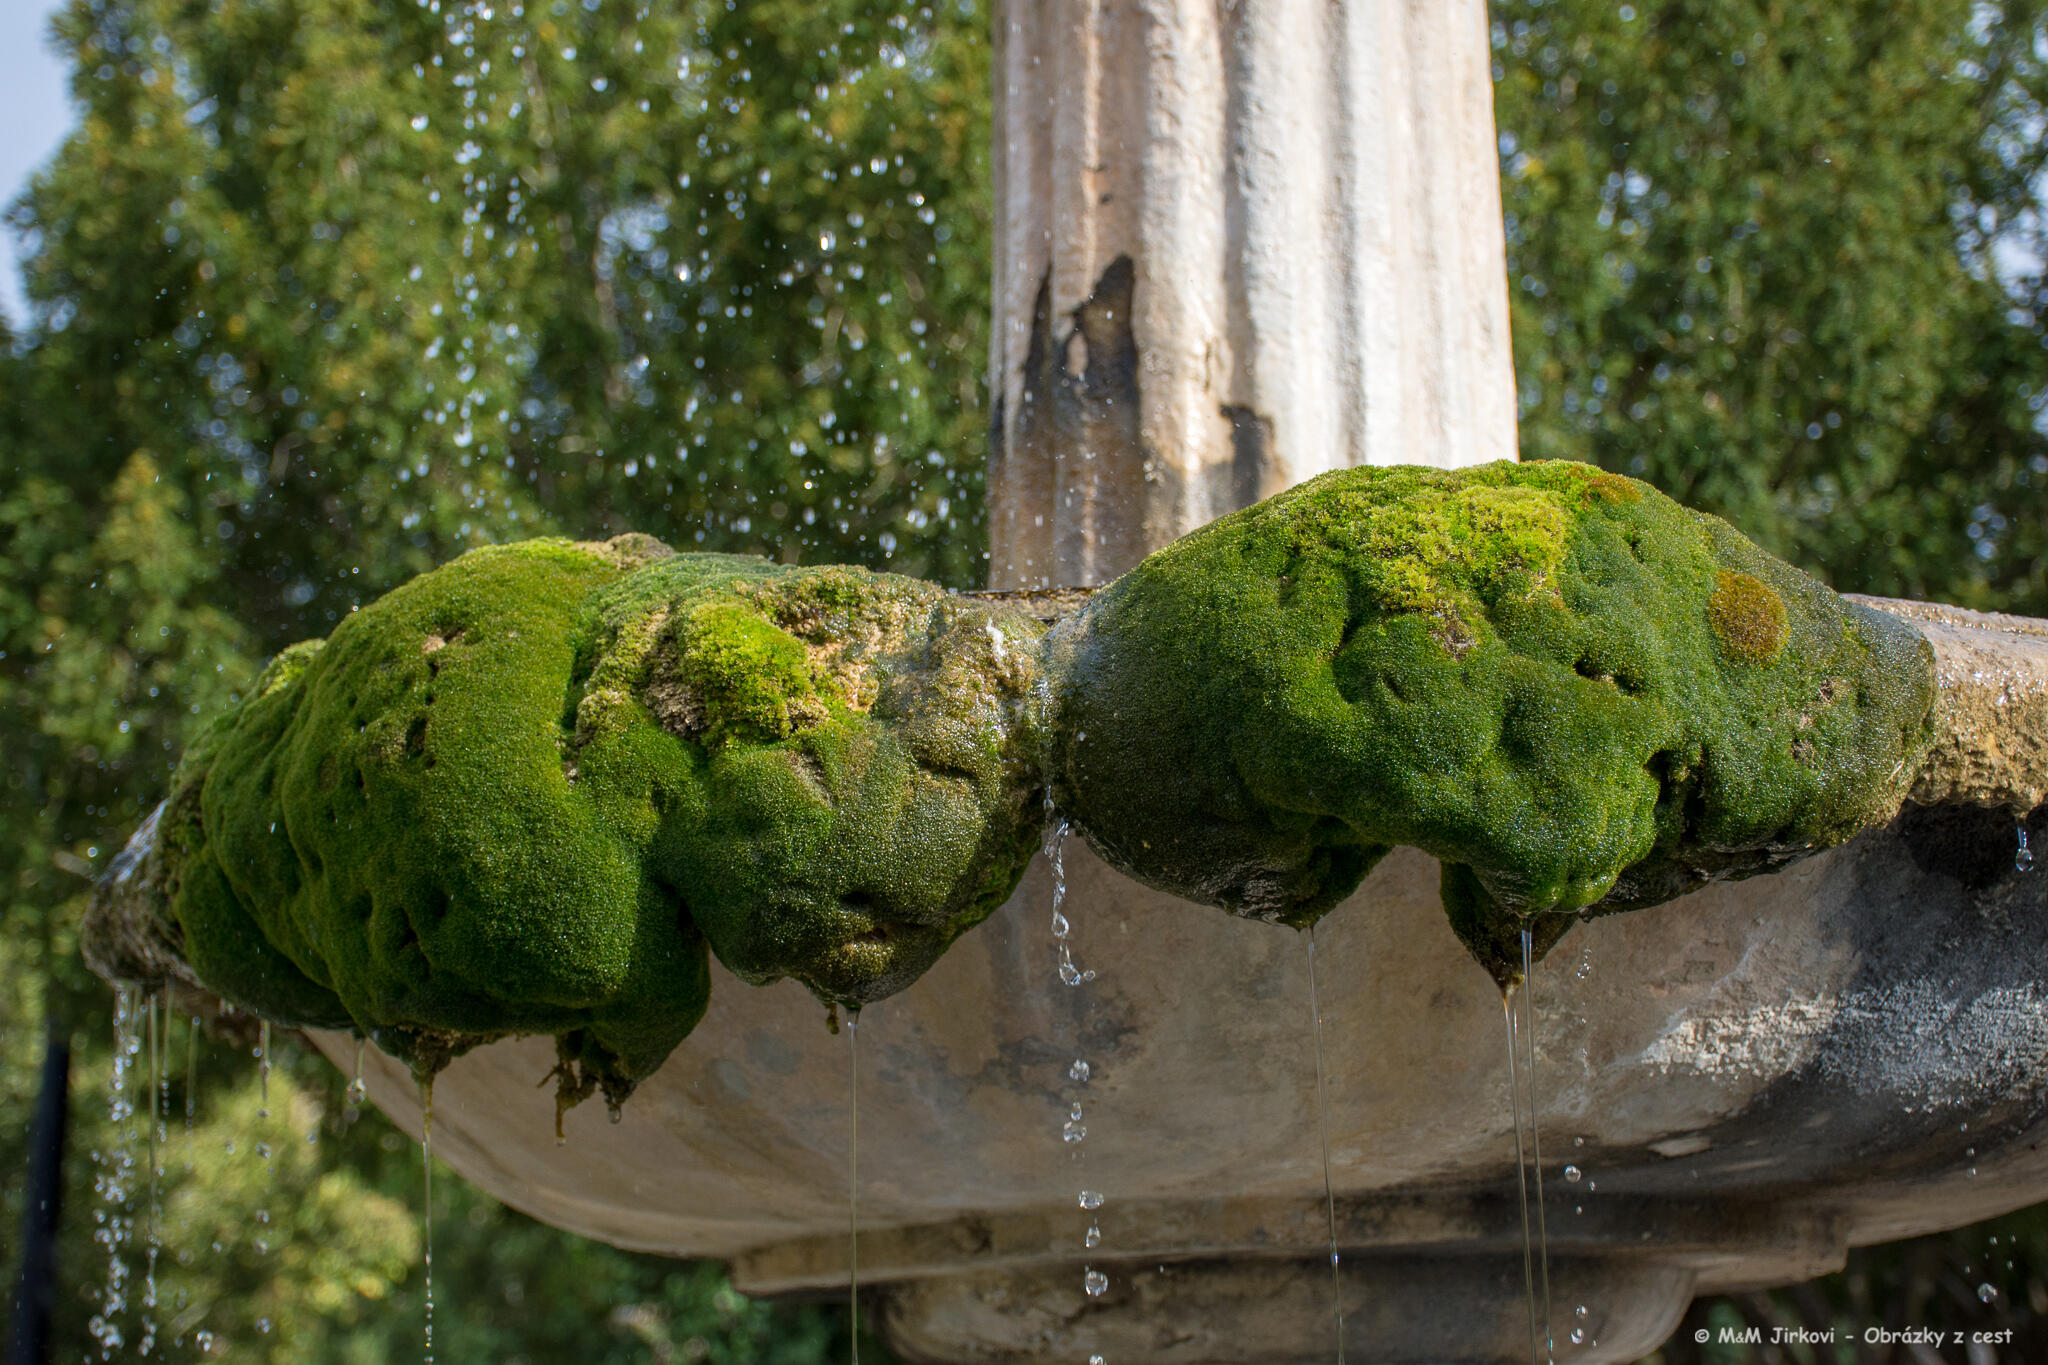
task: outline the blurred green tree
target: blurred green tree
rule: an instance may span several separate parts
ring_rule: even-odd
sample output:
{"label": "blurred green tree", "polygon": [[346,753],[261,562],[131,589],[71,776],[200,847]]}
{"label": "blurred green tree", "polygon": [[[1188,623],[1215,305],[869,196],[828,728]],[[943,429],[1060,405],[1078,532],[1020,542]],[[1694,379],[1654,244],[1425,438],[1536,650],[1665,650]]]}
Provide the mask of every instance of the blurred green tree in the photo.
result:
{"label": "blurred green tree", "polygon": [[1722,514],[1769,548],[1846,589],[2048,613],[2048,365],[2040,200],[2048,142],[2040,136],[2048,76],[2040,0],[1966,6],[1930,0],[1806,3],[1799,0],[1495,0],[1491,10],[1524,455],[1588,459],[1649,480],[1684,502]]}

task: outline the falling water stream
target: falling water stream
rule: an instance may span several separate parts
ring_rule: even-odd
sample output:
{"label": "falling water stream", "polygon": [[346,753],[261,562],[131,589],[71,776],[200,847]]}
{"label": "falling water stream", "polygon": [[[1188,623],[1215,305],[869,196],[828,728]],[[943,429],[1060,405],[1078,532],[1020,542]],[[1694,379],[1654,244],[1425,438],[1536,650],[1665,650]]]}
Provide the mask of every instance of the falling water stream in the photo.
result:
{"label": "falling water stream", "polygon": [[424,1286],[424,1365],[433,1365],[434,1357],[433,1224],[433,1210],[432,1177],[433,1079],[429,1077],[419,1082],[419,1094],[422,1112],[423,1206],[422,1211]]}
{"label": "falling water stream", "polygon": [[1316,1073],[1316,1106],[1325,1196],[1329,1262],[1331,1273],[1332,1312],[1338,1365],[1342,1365],[1345,1359],[1340,1254],[1338,1245],[1330,1155],[1327,1096],[1328,1089],[1323,1034],[1323,1018],[1320,1006],[1316,966],[1316,930],[1311,924],[1306,934],[1308,974]]}
{"label": "falling water stream", "polygon": [[[1522,933],[1523,973],[1519,986],[1502,991],[1502,1002],[1510,1069],[1510,1109],[1514,1132],[1532,1365],[1544,1365],[1553,1358],[1547,1236],[1543,1194],[1535,1064],[1532,935],[1526,928]],[[1525,1107],[1528,1115],[1528,1141],[1525,1147],[1522,1118]],[[1532,1167],[1534,1192],[1531,1197]]]}
{"label": "falling water stream", "polygon": [[1547,1225],[1544,1195],[1535,1049],[1536,1010],[1533,986],[1533,951],[1531,930],[1525,927],[1521,935],[1523,963],[1522,1017],[1525,1038],[1526,1068],[1537,1243],[1537,1265],[1541,1303],[1544,1359],[1549,1360],[1554,1352],[1554,1338],[1551,1320],[1551,1298],[1548,1262]]}
{"label": "falling water stream", "polygon": [[166,1080],[163,1052],[166,1039],[168,1002],[164,995],[155,992],[145,999],[145,1008],[150,1072],[147,1157],[148,1161],[148,1206],[145,1238],[146,1260],[143,1301],[145,1312],[138,1352],[146,1357],[152,1354],[156,1345],[158,1294],[156,1271],[161,1242],[161,1212],[159,1186],[161,1171],[162,1118],[167,1107]]}
{"label": "falling water stream", "polygon": [[95,1178],[95,1192],[100,1205],[94,1237],[107,1251],[107,1272],[99,1310],[88,1325],[102,1361],[113,1360],[113,1353],[125,1344],[119,1323],[127,1307],[128,1268],[124,1252],[133,1228],[128,1206],[133,1168],[131,1070],[142,1045],[135,988],[125,985],[116,987],[113,1054],[108,1087],[108,1119],[112,1137],[111,1150],[95,1153],[100,1168]]}
{"label": "falling water stream", "polygon": [[860,1328],[859,1307],[858,1244],[858,1009],[849,1009],[845,1019],[845,1030],[848,1041],[848,1145],[847,1149],[849,1337],[851,1362],[858,1365]]}
{"label": "falling water stream", "polygon": [[[1084,986],[1096,980],[1096,971],[1082,969],[1074,959],[1070,937],[1073,928],[1064,908],[1067,888],[1063,848],[1071,826],[1055,812],[1048,794],[1047,808],[1048,824],[1043,849],[1053,877],[1050,929],[1054,945],[1057,979],[1070,989]],[[1092,1078],[1093,1066],[1078,1050],[1079,1034],[1077,1009],[1076,1054],[1067,1067],[1065,1079],[1073,1084],[1062,1096],[1061,1141],[1070,1149],[1072,1164],[1079,1169],[1085,1166],[1086,1113],[1078,1095]],[[1088,1219],[1083,1236],[1084,1250],[1093,1251],[1104,1241],[1098,1213],[1106,1200],[1102,1192],[1087,1187],[1084,1172],[1078,1180],[1077,1206]],[[1109,1277],[1084,1258],[1083,1290],[1089,1298],[1098,1298],[1108,1291]],[[1091,1354],[1088,1365],[1105,1365],[1105,1357]]]}

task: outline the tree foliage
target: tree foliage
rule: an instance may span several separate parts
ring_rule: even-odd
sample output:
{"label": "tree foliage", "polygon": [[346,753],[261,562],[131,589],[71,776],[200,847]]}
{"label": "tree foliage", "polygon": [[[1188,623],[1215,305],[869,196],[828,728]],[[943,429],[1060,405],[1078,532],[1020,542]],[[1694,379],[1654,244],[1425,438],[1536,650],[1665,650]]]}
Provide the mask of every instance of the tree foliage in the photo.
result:
{"label": "tree foliage", "polygon": [[1643,0],[1641,6],[1579,0],[1496,0],[1493,27],[1524,454],[1594,459],[1730,519],[1759,541],[1844,589],[2048,612],[2048,445],[2039,422],[2048,394],[2038,194],[2048,145],[2040,135],[2048,73],[2039,0],[1967,7],[1931,0],[1829,4],[1763,0]]}

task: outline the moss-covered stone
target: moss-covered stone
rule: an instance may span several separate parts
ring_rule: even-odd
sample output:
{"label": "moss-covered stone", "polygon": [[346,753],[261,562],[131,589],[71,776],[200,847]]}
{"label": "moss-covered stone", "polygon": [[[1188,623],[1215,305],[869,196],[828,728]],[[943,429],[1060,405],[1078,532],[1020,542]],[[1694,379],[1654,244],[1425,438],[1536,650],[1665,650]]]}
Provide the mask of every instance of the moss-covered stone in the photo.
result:
{"label": "moss-covered stone", "polygon": [[565,1103],[603,1087],[613,1101],[654,1069],[704,1013],[711,951],[745,981],[796,977],[823,999],[855,1006],[901,989],[1010,894],[1035,844],[1046,772],[1060,806],[1109,860],[1172,893],[1295,926],[1314,922],[1397,843],[1438,856],[1452,926],[1504,985],[1519,975],[1523,933],[1540,953],[1579,915],[1657,904],[1706,881],[1777,868],[1893,812],[1930,740],[1932,657],[1911,626],[1857,606],[1650,488],[1579,464],[1543,463],[1459,470],[1359,469],[1328,475],[1205,528],[1148,558],[1048,636],[1026,606],[971,599],[895,575],[671,552],[641,536],[594,545],[547,539],[474,552],[379,599],[321,641],[287,649],[181,764],[146,878],[189,965],[224,995],[281,1022],[362,1029],[426,1073],[471,1043],[513,1032],[555,1035]]}
{"label": "moss-covered stone", "polygon": [[1059,683],[1052,732],[1054,797],[1105,858],[1156,887],[1245,914],[1302,926],[1329,910],[1392,845],[1415,845],[1443,861],[1445,906],[1461,938],[1504,984],[1520,975],[1522,929],[1546,949],[1577,915],[1656,904],[1711,879],[1763,872],[1842,839],[1894,810],[1927,744],[1934,685],[1929,647],[1909,626],[1855,605],[1755,547],[1723,522],[1688,511],[1645,485],[1583,465],[1553,461],[1463,469],[1355,469],[1329,474],[1212,524],[1151,556],[1055,631],[1049,665]]}
{"label": "moss-covered stone", "polygon": [[854,1005],[901,988],[1007,896],[1030,853],[1041,799],[1029,703],[1042,627],[1022,612],[954,597],[927,583],[852,569],[800,569],[729,556],[679,556],[635,536],[595,546],[548,539],[475,551],[354,613],[326,640],[288,649],[182,763],[165,816],[163,881],[188,963],[223,995],[283,1023],[358,1028],[426,1072],[471,1043],[514,1032],[557,1036],[567,1100],[600,1086],[615,1101],[656,1067],[704,1013],[709,989],[706,943],[749,981],[795,976],[825,998]]}

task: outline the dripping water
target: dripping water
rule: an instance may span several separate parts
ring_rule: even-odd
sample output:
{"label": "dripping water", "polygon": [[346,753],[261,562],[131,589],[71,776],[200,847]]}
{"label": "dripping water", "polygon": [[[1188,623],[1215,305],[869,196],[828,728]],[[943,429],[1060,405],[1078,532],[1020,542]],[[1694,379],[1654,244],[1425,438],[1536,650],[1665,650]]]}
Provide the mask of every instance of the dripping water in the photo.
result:
{"label": "dripping water", "polygon": [[194,1125],[196,1110],[196,1069],[201,1021],[198,1015],[191,1015],[189,1022],[187,1041],[184,1094],[184,1117],[185,1129],[189,1132]]}
{"label": "dripping water", "polygon": [[1331,1272],[1332,1311],[1338,1365],[1345,1360],[1340,1257],[1338,1245],[1330,1155],[1327,1102],[1327,1079],[1323,1033],[1323,1016],[1320,1008],[1316,967],[1316,941],[1314,925],[1309,925],[1306,936],[1308,972],[1316,1070],[1316,1104],[1325,1197],[1329,1261]]}
{"label": "dripping water", "polygon": [[423,1201],[422,1222],[423,1227],[424,1345],[424,1358],[426,1365],[433,1365],[434,1359],[433,1224],[432,1168],[433,1080],[429,1077],[418,1082],[422,1114]]}
{"label": "dripping water", "polygon": [[1538,1256],[1537,1263],[1541,1299],[1544,1357],[1548,1361],[1555,1349],[1551,1321],[1551,1300],[1548,1267],[1547,1227],[1544,1200],[1536,1072],[1535,1039],[1536,1008],[1534,1003],[1532,931],[1525,926],[1521,934],[1523,964],[1522,1021],[1526,1044],[1526,1071]]}
{"label": "dripping water", "polygon": [[271,1072],[271,1025],[265,1018],[259,1025],[259,1041],[256,1053],[259,1063],[259,1102],[258,1119],[269,1118],[269,1083]]}
{"label": "dripping water", "polygon": [[354,1057],[352,1075],[345,1092],[347,1104],[352,1107],[360,1107],[367,1098],[367,1089],[364,1074],[364,1061],[367,1039],[359,1035],[354,1042]]}
{"label": "dripping water", "polygon": [[860,1328],[858,1278],[858,1046],[857,1041],[858,1009],[849,1007],[845,1019],[845,1030],[848,1040],[848,1154],[847,1158],[849,1298],[849,1326],[850,1358],[854,1365],[858,1365]]}
{"label": "dripping water", "polygon": [[95,1192],[101,1206],[96,1215],[95,1238],[107,1252],[107,1273],[99,1311],[90,1321],[89,1330],[99,1348],[100,1360],[107,1361],[126,1343],[119,1324],[127,1308],[128,1267],[123,1253],[130,1236],[132,1220],[128,1208],[133,1167],[132,1134],[133,1107],[130,1071],[141,1044],[134,987],[122,985],[116,987],[113,1048],[108,1089],[108,1117],[113,1150],[95,1153],[100,1168],[95,1177]]}
{"label": "dripping water", "polygon": [[2017,872],[2026,873],[2032,868],[2035,858],[2034,851],[2030,848],[2026,824],[2022,821],[2017,826],[2017,844],[2014,861],[2014,867]]}
{"label": "dripping water", "polygon": [[143,1305],[146,1310],[138,1350],[145,1358],[153,1353],[156,1342],[155,1311],[158,1305],[156,1269],[161,1243],[161,1212],[159,1188],[161,1168],[162,1117],[167,1107],[166,1080],[163,1053],[167,1023],[168,1002],[161,994],[153,994],[144,1001],[150,1071],[148,1129],[148,1214],[145,1238],[146,1256]]}
{"label": "dripping water", "polygon": [[[1071,924],[1064,910],[1067,889],[1064,862],[1064,845],[1070,830],[1069,822],[1057,815],[1048,786],[1046,802],[1047,826],[1043,847],[1053,878],[1050,927],[1055,949],[1055,962],[1059,981],[1073,989],[1095,981],[1096,971],[1081,969],[1074,961],[1070,942]],[[1089,1082],[1093,1069],[1085,1057],[1076,1055],[1067,1069],[1066,1078],[1074,1087],[1065,1093],[1060,1140],[1071,1149],[1071,1159],[1076,1168],[1085,1164],[1086,1114],[1077,1092]],[[1083,1186],[1076,1199],[1088,1222],[1082,1239],[1086,1250],[1100,1248],[1103,1238],[1098,1211],[1105,1201],[1102,1193]],[[1084,1259],[1083,1288],[1088,1298],[1100,1297],[1108,1291],[1109,1277]],[[1085,1007],[1085,1001],[1075,997],[1075,1034],[1079,1042],[1078,1016]],[[1100,1365],[1104,1357],[1091,1355],[1091,1365]]]}
{"label": "dripping water", "polygon": [[1515,989],[1512,985],[1502,991],[1502,1005],[1509,1063],[1511,1121],[1513,1125],[1522,1235],[1523,1262],[1529,1333],[1530,1357],[1532,1365],[1540,1362],[1533,1251],[1532,1227],[1529,1206],[1528,1177],[1521,1116],[1520,1054],[1517,1046],[1514,997]]}

